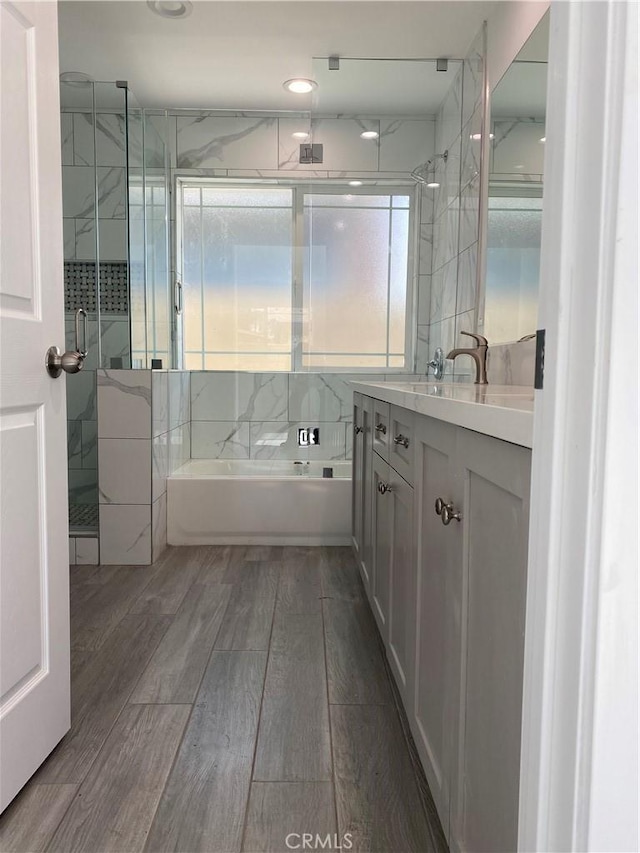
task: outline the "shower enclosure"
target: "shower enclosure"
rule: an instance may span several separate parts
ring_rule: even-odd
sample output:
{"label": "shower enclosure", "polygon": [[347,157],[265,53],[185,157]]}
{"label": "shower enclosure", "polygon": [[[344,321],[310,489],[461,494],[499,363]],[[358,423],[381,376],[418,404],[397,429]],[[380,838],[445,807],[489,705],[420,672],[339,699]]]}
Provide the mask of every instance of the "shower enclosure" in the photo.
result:
{"label": "shower enclosure", "polygon": [[96,536],[99,524],[98,457],[98,422],[96,372],[99,368],[118,369],[150,366],[150,357],[168,358],[169,349],[155,334],[152,347],[147,344],[150,316],[154,321],[160,311],[146,290],[157,281],[167,286],[158,288],[168,299],[168,225],[162,117],[147,120],[125,82],[99,82],[80,79],[73,82],[61,82],[61,126],[64,241],[65,329],[67,349],[75,349],[75,314],[80,308],[87,312],[87,357],[81,373],[67,377],[68,459],[70,534]]}

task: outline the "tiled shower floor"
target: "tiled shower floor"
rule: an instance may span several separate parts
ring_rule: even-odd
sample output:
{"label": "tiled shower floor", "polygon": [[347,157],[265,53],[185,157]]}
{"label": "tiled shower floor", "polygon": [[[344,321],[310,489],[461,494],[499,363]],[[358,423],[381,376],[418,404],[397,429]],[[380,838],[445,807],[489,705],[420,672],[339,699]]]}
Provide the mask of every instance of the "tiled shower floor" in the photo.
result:
{"label": "tiled shower floor", "polygon": [[98,506],[90,504],[69,504],[69,527],[71,532],[80,530],[85,531],[90,530],[97,531],[99,525]]}

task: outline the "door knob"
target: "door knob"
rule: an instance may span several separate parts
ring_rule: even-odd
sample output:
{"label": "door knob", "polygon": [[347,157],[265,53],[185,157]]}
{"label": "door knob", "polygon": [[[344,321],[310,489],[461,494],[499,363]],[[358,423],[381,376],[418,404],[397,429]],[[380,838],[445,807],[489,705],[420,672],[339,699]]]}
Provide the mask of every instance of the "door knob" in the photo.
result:
{"label": "door knob", "polygon": [[393,491],[393,487],[389,484],[380,481],[377,487],[380,494],[383,495],[389,492]]}
{"label": "door knob", "polygon": [[[63,371],[70,374],[78,373],[83,368],[85,359],[88,353],[87,346],[87,312],[81,308],[76,311],[75,322],[75,337],[76,349],[62,353],[58,347],[52,346],[48,349],[45,358],[45,364],[47,371],[52,378],[58,378]],[[80,317],[83,321],[82,348],[80,344]]]}
{"label": "door knob", "polygon": [[363,428],[360,426],[355,426],[354,429],[354,433],[357,435],[363,432]]}
{"label": "door knob", "polygon": [[383,434],[381,435],[386,435],[387,429],[386,425],[382,424],[384,423],[380,423],[375,426],[376,433],[377,432]]}

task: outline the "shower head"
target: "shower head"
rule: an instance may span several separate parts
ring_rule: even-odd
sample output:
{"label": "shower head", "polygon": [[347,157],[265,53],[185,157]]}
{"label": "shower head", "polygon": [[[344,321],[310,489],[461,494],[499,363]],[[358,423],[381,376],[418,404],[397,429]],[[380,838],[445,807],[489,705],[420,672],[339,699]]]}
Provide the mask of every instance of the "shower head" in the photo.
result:
{"label": "shower head", "polygon": [[410,174],[414,181],[432,188],[438,187],[440,184],[435,179],[435,174],[436,168],[435,163],[438,159],[442,159],[446,162],[448,158],[448,150],[445,150],[442,154],[438,154],[423,164],[415,168]]}

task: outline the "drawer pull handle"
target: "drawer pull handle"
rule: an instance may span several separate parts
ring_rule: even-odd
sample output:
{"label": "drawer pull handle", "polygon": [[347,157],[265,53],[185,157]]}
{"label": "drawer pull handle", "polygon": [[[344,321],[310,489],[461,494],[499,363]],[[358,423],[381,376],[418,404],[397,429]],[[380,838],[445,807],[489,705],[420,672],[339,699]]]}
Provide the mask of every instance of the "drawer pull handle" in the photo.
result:
{"label": "drawer pull handle", "polygon": [[354,433],[357,435],[363,432],[363,428],[361,426],[357,426],[357,424],[354,428]]}
{"label": "drawer pull handle", "polygon": [[395,445],[401,445],[405,448],[408,448],[410,443],[409,438],[401,434],[399,434],[393,438]]}
{"label": "drawer pull handle", "polygon": [[455,510],[453,503],[446,503],[442,498],[438,497],[435,502],[435,513],[440,516],[443,524],[445,526],[449,525],[452,520],[461,521],[461,516],[460,512]]}
{"label": "drawer pull handle", "polygon": [[389,484],[380,481],[377,487],[380,494],[383,495],[389,492],[393,491],[393,487]]}
{"label": "drawer pull handle", "polygon": [[378,423],[375,427],[376,432],[383,434],[381,435],[386,435],[387,431],[387,426],[382,423]]}

